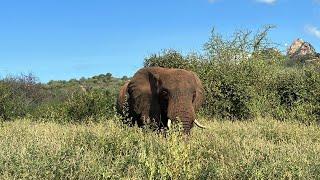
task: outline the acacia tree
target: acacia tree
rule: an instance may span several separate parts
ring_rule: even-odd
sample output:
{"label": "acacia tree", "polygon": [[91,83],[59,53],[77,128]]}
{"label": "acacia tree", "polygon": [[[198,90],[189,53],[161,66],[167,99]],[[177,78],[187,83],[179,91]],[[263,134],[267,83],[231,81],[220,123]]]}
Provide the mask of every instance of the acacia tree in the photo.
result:
{"label": "acacia tree", "polygon": [[[268,25],[263,28],[255,33],[253,31],[245,30],[239,30],[234,32],[231,38],[225,38],[220,34],[216,32],[214,28],[211,33],[209,40],[205,43],[204,48],[205,52],[209,59],[215,61],[219,62],[238,61],[250,59],[253,55],[256,59],[259,54],[259,58],[265,59],[266,58],[272,58],[274,54],[273,50],[277,51],[277,45],[271,41],[268,37],[269,32],[276,26],[272,25]],[[277,54],[277,57],[282,53]],[[267,54],[270,56],[263,56]]]}

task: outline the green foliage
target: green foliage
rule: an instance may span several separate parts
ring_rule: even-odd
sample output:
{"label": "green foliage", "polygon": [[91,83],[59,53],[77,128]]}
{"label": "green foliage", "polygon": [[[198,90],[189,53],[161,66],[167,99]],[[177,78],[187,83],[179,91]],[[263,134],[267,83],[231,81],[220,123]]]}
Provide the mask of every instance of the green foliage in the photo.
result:
{"label": "green foliage", "polygon": [[80,90],[72,92],[64,101],[53,103],[55,102],[44,104],[38,107],[30,113],[30,117],[36,121],[41,121],[45,122],[49,121],[60,122],[78,122],[97,121],[98,117],[102,117],[109,118],[115,116],[115,102],[116,94],[111,93],[109,90],[97,89],[93,89],[85,92]]}
{"label": "green foliage", "polygon": [[212,30],[212,36],[205,45],[206,56],[202,56],[195,54],[185,56],[173,50],[165,51],[158,55],[153,55],[145,60],[144,67],[153,66],[157,66],[175,68],[181,68],[194,71],[198,74],[203,83],[206,94],[202,111],[204,116],[219,117],[233,119],[245,119],[262,116],[271,116],[280,120],[289,119],[294,119],[303,122],[309,123],[319,121],[320,104],[318,88],[320,90],[319,69],[317,66],[286,66],[287,58],[283,55],[275,48],[273,43],[268,40],[267,35],[272,26],[268,26],[255,34],[250,31],[236,31],[230,39],[224,37]]}
{"label": "green foliage", "polygon": [[170,132],[169,136],[165,137],[156,133],[146,132],[138,128],[129,128],[111,120],[101,123],[78,124],[34,123],[26,119],[13,122],[5,122],[0,127],[0,179],[145,179],[320,179],[320,128],[316,125],[307,126],[291,122],[279,122],[272,119],[259,119],[249,122],[211,121],[206,123],[209,129],[205,130],[194,128],[190,137],[186,138],[175,132]]}
{"label": "green foliage", "polygon": [[66,108],[64,103],[60,102],[61,103],[51,103],[43,104],[40,106],[39,106],[32,111],[26,116],[28,117],[34,121],[48,122],[52,121],[53,122],[60,122],[62,123],[67,122],[71,122],[70,117],[67,117],[67,115]]}
{"label": "green foliage", "polygon": [[[185,69],[195,71],[203,82],[205,93],[205,101],[201,111],[203,116],[245,120],[250,118],[254,121],[216,121],[209,119],[204,123],[209,129],[201,130],[193,127],[191,136],[187,137],[181,134],[181,130],[176,123],[166,134],[150,132],[152,130],[126,126],[114,116],[114,108],[119,87],[130,78],[125,76],[120,79],[112,77],[110,73],[97,75],[91,78],[72,79],[68,81],[51,81],[47,84],[40,84],[34,76],[30,75],[4,78],[0,82],[0,179],[207,179],[320,179],[320,140],[320,130],[318,125],[320,117],[320,77],[319,64],[304,66],[288,66],[287,58],[279,52],[267,38],[268,31],[273,27],[269,26],[254,35],[249,31],[237,31],[229,40],[214,31],[205,46],[205,55],[193,54],[185,55],[173,50],[166,50],[159,54],[155,54],[145,59],[144,67],[155,66]],[[16,120],[13,122],[5,122],[9,120]],[[112,116],[116,119],[109,120]]]}
{"label": "green foliage", "polygon": [[249,69],[245,69],[243,64],[239,65],[228,63],[224,64],[220,63],[213,66],[216,68],[208,69],[204,70],[201,75],[207,96],[205,102],[204,109],[207,115],[214,116],[220,116],[225,118],[229,118],[246,119],[252,117],[253,113],[251,107],[254,96],[256,96],[254,87],[253,86],[254,81],[248,81],[249,77],[247,75],[246,71],[252,71]]}
{"label": "green foliage", "polygon": [[[205,45],[203,54],[190,54],[184,55],[174,50],[165,50],[158,54],[154,54],[146,58],[144,62],[145,67],[155,66],[186,69],[196,72],[199,76],[203,83],[205,92],[205,101],[201,112],[204,116],[243,120],[258,117],[272,117],[280,120],[291,119],[306,123],[319,122],[320,114],[320,76],[318,64],[302,66],[288,66],[288,60],[268,38],[268,33],[274,26],[267,26],[254,34],[250,31],[236,31],[231,37],[226,38],[213,30],[211,36]],[[112,117],[117,95],[121,85],[130,78],[125,76],[120,79],[112,77],[111,73],[96,75],[91,78],[72,79],[68,81],[51,81],[47,84],[39,84],[34,76],[8,77],[0,82],[0,117],[5,120],[28,116],[40,121],[80,122],[97,119],[98,116]]]}
{"label": "green foliage", "polygon": [[149,67],[153,66],[164,67],[178,68],[185,69],[187,68],[189,64],[188,61],[186,61],[180,53],[174,50],[164,50],[163,52],[157,55],[158,54],[154,54],[149,57],[145,59],[144,63],[144,67]]}
{"label": "green foliage", "polygon": [[91,90],[93,91],[85,92],[76,92],[72,94],[70,98],[66,101],[65,105],[67,116],[67,117],[71,118],[72,122],[74,122],[81,121],[90,117],[91,117],[95,118],[104,116],[109,118],[113,116],[114,115],[115,99],[115,95],[111,94],[109,91],[103,90]]}
{"label": "green foliage", "polygon": [[36,77],[31,74],[26,75],[14,76],[9,76],[4,79],[0,81],[0,117],[5,120],[9,120],[16,117],[21,117],[26,115],[30,111],[41,103],[46,101],[50,98],[51,94],[46,91],[37,81]]}
{"label": "green foliage", "polygon": [[225,38],[219,33],[217,33],[214,28],[211,33],[211,36],[204,46],[204,50],[212,61],[224,62],[233,61],[240,61],[245,60],[250,58],[250,56],[260,57],[259,59],[267,60],[272,59],[276,56],[281,56],[281,53],[274,53],[273,50],[277,51],[275,47],[275,44],[268,39],[268,32],[272,29],[276,27],[272,25],[267,25],[262,30],[258,30],[255,34],[251,31],[247,30],[239,30],[234,32],[230,38]]}
{"label": "green foliage", "polygon": [[15,105],[14,101],[14,97],[13,92],[12,92],[10,87],[7,85],[3,83],[0,83],[0,95],[1,93],[0,102],[0,115],[2,119],[7,120],[10,118],[8,117],[17,116],[19,115],[17,114],[23,112],[23,109],[21,109],[21,102],[17,102],[20,100],[18,98]]}
{"label": "green foliage", "polygon": [[121,85],[125,82],[124,81],[128,80],[130,78],[126,77],[125,79],[115,78],[114,76],[113,78],[111,73],[105,73],[107,74],[102,74],[94,76],[89,78],[85,78],[83,77],[78,80],[79,79],[72,79],[68,81],[53,81],[48,82],[47,87],[54,91],[65,91],[65,93],[69,94],[75,91],[78,91],[80,87],[83,87],[89,89],[107,89],[113,93],[116,93]]}
{"label": "green foliage", "polygon": [[252,58],[255,59],[266,61],[270,63],[276,63],[288,61],[288,58],[279,51],[278,49],[274,48],[267,48],[262,50],[256,51],[252,54]]}
{"label": "green foliage", "polygon": [[[319,121],[320,103],[319,95],[320,83],[319,72],[317,68],[312,66],[302,67],[286,67],[282,60],[274,61],[255,59],[259,56],[252,57],[251,59],[238,61],[227,61],[223,62],[217,61],[205,61],[203,57],[195,58],[197,61],[189,61],[188,57],[178,56],[183,58],[185,63],[189,63],[189,65],[182,65],[187,69],[195,71],[199,76],[203,83],[206,96],[202,111],[205,116],[219,117],[233,119],[246,119],[261,116],[271,116],[280,120],[289,119],[293,119],[304,122],[309,122]],[[169,59],[165,60],[166,55],[154,59],[153,65],[157,66],[157,60],[163,67],[174,67],[175,59]],[[178,62],[182,60],[179,58]]]}
{"label": "green foliage", "polygon": [[[73,79],[69,81],[51,81],[47,84],[42,84],[38,83],[36,78],[32,74],[16,76],[9,76],[0,81],[0,118],[6,121],[19,117],[23,117],[27,116],[38,121],[43,121],[70,122],[81,122],[87,119],[97,117],[99,116],[110,117],[114,115],[115,97],[120,86],[125,81],[113,77],[109,72],[105,75],[101,75],[86,79],[87,78],[81,78],[81,80]],[[95,79],[97,84],[92,84]]]}

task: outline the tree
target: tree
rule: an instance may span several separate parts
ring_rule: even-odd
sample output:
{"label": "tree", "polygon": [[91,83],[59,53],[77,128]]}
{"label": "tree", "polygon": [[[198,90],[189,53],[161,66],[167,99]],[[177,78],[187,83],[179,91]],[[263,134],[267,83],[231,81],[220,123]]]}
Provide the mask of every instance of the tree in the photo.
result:
{"label": "tree", "polygon": [[112,76],[112,74],[111,73],[107,73],[106,75],[106,79],[109,80],[111,80]]}

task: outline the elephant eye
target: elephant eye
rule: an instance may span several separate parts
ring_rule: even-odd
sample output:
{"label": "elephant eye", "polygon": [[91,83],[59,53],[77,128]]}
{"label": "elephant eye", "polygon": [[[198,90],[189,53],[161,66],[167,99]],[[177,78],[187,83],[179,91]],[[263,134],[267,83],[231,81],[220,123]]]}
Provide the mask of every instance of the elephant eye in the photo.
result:
{"label": "elephant eye", "polygon": [[162,90],[160,94],[162,96],[160,97],[167,98],[168,98],[169,94],[167,90]]}

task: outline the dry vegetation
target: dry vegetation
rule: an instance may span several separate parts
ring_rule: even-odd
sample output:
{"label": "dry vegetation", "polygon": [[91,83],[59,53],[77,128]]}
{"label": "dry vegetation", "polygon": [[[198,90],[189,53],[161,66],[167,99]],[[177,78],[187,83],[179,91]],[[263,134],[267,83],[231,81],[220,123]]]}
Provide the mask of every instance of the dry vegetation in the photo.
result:
{"label": "dry vegetation", "polygon": [[185,143],[185,138],[177,132],[172,130],[167,137],[151,132],[144,132],[140,129],[126,127],[112,120],[98,123],[72,125],[70,124],[64,125],[51,122],[41,123],[34,123],[25,118],[11,122],[4,122],[0,128],[0,179],[120,179],[204,179],[208,178],[229,179],[320,179],[320,128],[316,125],[308,126],[294,122],[281,122],[271,119],[257,119],[253,121],[237,122],[212,120],[207,122],[209,129],[205,130],[194,128],[191,137]]}

